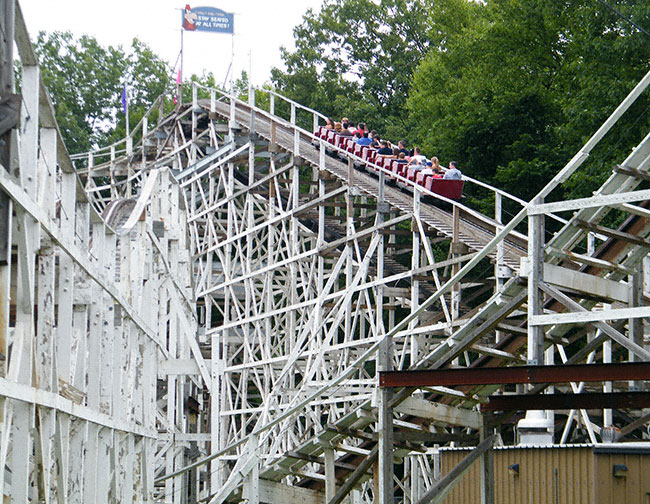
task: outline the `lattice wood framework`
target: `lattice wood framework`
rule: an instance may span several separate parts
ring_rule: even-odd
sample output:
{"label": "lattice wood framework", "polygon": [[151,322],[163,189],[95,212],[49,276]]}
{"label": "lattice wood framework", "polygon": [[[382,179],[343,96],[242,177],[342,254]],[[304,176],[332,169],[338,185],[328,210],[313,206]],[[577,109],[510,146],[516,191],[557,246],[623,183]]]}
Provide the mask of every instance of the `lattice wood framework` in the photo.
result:
{"label": "lattice wood framework", "polygon": [[[647,211],[629,203],[646,199],[646,191],[635,191],[648,165],[648,139],[644,140],[592,199],[545,205],[538,199],[502,225],[456,204],[444,210],[445,222],[425,192],[416,188],[405,206],[403,194],[386,183],[387,173],[377,179],[355,169],[353,156],[345,164],[327,157],[325,143],[310,146],[311,134],[297,127],[299,105],[289,102],[285,121],[274,114],[276,94],[266,99],[267,110],[255,107],[251,91],[248,105],[211,90],[211,100],[198,100],[196,86],[193,125],[215,120],[227,118],[230,131],[200,160],[207,150],[201,142],[179,167],[181,184],[186,190],[196,262],[197,298],[206,308],[206,329],[211,343],[213,376],[217,376],[220,396],[213,399],[212,439],[214,455],[206,459],[213,479],[211,502],[243,498],[271,502],[276,498],[329,502],[382,500],[396,490],[406,502],[415,502],[434,488],[437,475],[429,444],[476,440],[487,431],[474,407],[495,388],[468,390],[437,388],[414,398],[408,390],[393,396],[376,391],[376,369],[446,366],[508,365],[527,362],[590,362],[611,359],[612,340],[633,359],[647,360],[639,317],[645,316],[639,265],[646,253]],[[597,443],[601,426],[613,424],[610,409],[595,421],[585,410],[569,412],[558,432],[558,442],[568,442],[577,422],[587,439]],[[584,319],[599,321],[617,315],[611,309],[614,302],[631,306],[630,339],[598,321],[595,332],[575,327]],[[630,103],[635,93],[542,193],[544,197],[580,165],[594,145]],[[631,216],[621,232],[598,224],[612,208],[623,208]],[[547,245],[539,219],[564,223]],[[485,282],[486,259],[496,262],[494,282]],[[580,210],[568,223],[552,213],[566,210]],[[528,216],[528,239],[512,232]],[[544,311],[532,311],[541,292]],[[404,458],[398,472],[388,460]],[[400,254],[410,256],[410,268],[405,266]],[[579,339],[584,338],[587,345],[575,351]],[[582,391],[583,384],[571,384],[571,390]],[[441,244],[447,244],[447,255],[440,256]],[[576,313],[596,307],[588,316]],[[581,250],[583,240],[589,240],[588,250]],[[630,420],[635,429],[643,419]],[[424,447],[428,455],[414,455]]]}
{"label": "lattice wood framework", "polygon": [[[365,162],[314,137],[311,132],[325,118],[268,90],[249,90],[248,102],[195,85],[190,106],[171,108],[162,96],[127,138],[111,147],[69,159],[60,140],[18,8],[16,40],[23,66],[21,125],[9,133],[12,157],[0,171],[0,186],[11,202],[11,258],[0,266],[0,346],[2,370],[0,378],[0,489],[12,501],[145,502],[349,502],[430,502],[449,490],[436,465],[436,446],[452,442],[480,445],[470,460],[480,460],[488,481],[492,425],[486,425],[477,407],[502,386],[377,390],[377,370],[507,366],[525,363],[608,362],[614,357],[649,361],[643,320],[648,315],[640,266],[649,249],[650,213],[640,203],[650,195],[637,186],[650,178],[650,138],[644,139],[591,199],[546,204],[544,200],[581,165],[596,144],[650,82],[647,76],[596,134],[530,204],[467,177],[465,182],[493,192],[496,212],[490,217],[402,180],[411,192],[398,189],[385,169],[364,170]],[[648,417],[583,410],[545,416],[556,423],[557,442],[586,439],[596,444],[601,428],[612,426],[616,414],[624,432],[639,434]],[[621,211],[622,226],[606,226],[612,210]],[[573,383],[557,389],[581,392],[586,384]],[[501,426],[502,439],[512,436],[512,426]],[[627,387],[605,383],[604,392]],[[491,502],[488,484],[483,501]]]}
{"label": "lattice wood framework", "polygon": [[[153,502],[156,468],[163,473],[185,463],[186,434],[197,421],[184,408],[187,393],[193,386],[203,391],[203,384],[170,374],[160,381],[161,361],[189,358],[197,327],[192,295],[192,278],[187,244],[186,219],[179,187],[166,168],[141,174],[140,196],[111,210],[112,218],[106,221],[92,205],[63,145],[18,4],[2,1],[4,29],[15,24],[15,40],[22,66],[18,122],[3,134],[3,165],[0,169],[0,189],[11,203],[11,210],[1,226],[8,254],[0,264],[0,490],[3,502]],[[176,482],[168,481],[165,490],[172,495]]]}

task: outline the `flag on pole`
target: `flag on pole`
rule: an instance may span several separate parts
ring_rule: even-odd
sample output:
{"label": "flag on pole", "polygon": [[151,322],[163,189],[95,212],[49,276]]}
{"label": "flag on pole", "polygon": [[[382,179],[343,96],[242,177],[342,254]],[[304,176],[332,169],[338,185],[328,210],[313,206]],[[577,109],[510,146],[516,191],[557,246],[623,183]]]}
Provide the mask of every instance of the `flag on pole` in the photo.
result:
{"label": "flag on pole", "polygon": [[176,84],[180,85],[181,83],[181,71],[180,67],[179,67],[176,80]]}
{"label": "flag on pole", "polygon": [[123,113],[126,114],[127,112],[127,88],[126,84],[124,84],[121,100],[123,107]]}

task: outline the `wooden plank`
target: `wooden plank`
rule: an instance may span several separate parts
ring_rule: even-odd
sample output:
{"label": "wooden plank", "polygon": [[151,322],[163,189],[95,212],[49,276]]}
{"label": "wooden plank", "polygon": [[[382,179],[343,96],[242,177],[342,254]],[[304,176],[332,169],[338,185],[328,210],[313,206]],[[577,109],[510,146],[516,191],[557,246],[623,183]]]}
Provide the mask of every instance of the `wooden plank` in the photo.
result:
{"label": "wooden plank", "polygon": [[435,403],[427,400],[414,397],[410,397],[394,407],[395,411],[404,414],[432,420],[451,425],[459,425],[475,429],[479,429],[482,425],[482,417],[480,413],[472,410],[458,408],[440,403]]}
{"label": "wooden plank", "polygon": [[416,504],[426,504],[441,503],[444,499],[470,468],[474,462],[486,452],[491,449],[495,440],[495,436],[491,436],[481,443],[473,450],[455,467],[432,487],[427,492]]}
{"label": "wooden plank", "polygon": [[547,263],[543,264],[543,278],[545,282],[559,287],[601,297],[612,302],[617,301],[623,303],[628,303],[628,287],[627,283],[614,281],[578,271],[572,270],[559,266]]}
{"label": "wooden plank", "polygon": [[650,241],[632,234],[612,229],[585,221],[581,219],[574,219],[572,222],[573,225],[580,228],[602,234],[615,240],[620,240],[634,245],[638,245],[650,249]]}
{"label": "wooden plank", "polygon": [[277,482],[263,479],[259,479],[259,496],[261,502],[289,504],[321,504],[325,501],[322,493],[310,489],[287,485]]}

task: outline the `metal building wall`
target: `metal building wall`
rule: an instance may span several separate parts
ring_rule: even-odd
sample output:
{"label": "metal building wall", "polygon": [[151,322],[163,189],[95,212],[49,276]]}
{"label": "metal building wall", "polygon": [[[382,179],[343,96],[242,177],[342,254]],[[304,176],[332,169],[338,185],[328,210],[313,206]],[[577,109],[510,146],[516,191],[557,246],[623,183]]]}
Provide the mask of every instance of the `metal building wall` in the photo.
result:
{"label": "metal building wall", "polygon": [[[494,450],[495,502],[501,504],[568,504],[597,502],[594,477],[596,473],[593,447],[584,446],[567,448],[515,448],[498,449]],[[480,502],[479,464],[473,466],[445,500],[445,504]],[[441,469],[443,475],[447,473],[467,455],[468,451],[453,451],[441,450]],[[519,464],[519,474],[515,475],[507,468],[514,464]],[[612,479],[610,466],[608,481]],[[599,502],[616,502],[612,500],[603,500]],[[634,501],[620,500],[626,504]]]}
{"label": "metal building wall", "polygon": [[[640,453],[598,453],[594,454],[596,468],[594,485],[598,504],[612,503],[621,504],[650,504],[650,452]],[[613,464],[624,464],[628,469],[623,477],[613,477]]]}

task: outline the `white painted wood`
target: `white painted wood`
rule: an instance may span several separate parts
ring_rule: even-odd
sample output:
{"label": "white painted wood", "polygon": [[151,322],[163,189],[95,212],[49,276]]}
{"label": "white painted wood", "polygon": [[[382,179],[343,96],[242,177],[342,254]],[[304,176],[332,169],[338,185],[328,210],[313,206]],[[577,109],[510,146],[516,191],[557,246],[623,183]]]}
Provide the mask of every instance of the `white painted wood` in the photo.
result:
{"label": "white painted wood", "polygon": [[[541,326],[559,324],[572,324],[622,319],[627,318],[632,319],[650,317],[650,307],[635,307],[633,308],[623,308],[602,310],[582,311],[536,315],[531,318],[531,324],[535,326]],[[650,358],[650,353],[647,357]]]}
{"label": "white painted wood", "polygon": [[445,404],[432,402],[424,399],[414,397],[410,397],[405,400],[395,407],[396,411],[403,414],[424,418],[444,423],[450,425],[459,425],[475,429],[479,429],[482,424],[482,417],[480,413],[476,411],[449,406]]}
{"label": "white painted wood", "polygon": [[67,414],[90,422],[109,429],[133,433],[139,436],[156,437],[155,431],[145,429],[135,424],[129,424],[118,419],[112,419],[110,416],[100,412],[95,409],[77,404],[72,401],[61,396],[47,391],[34,388],[24,384],[17,383],[11,380],[0,378],[0,394],[11,399],[22,403],[36,405],[58,410]]}
{"label": "white painted wood", "polygon": [[628,300],[628,284],[611,280],[593,275],[565,268],[551,264],[545,263],[543,266],[543,276],[546,283],[559,287],[578,291],[587,294],[597,294],[611,301],[618,301],[626,304]]}
{"label": "white painted wood", "polygon": [[619,205],[650,199],[650,190],[641,190],[637,191],[625,192],[608,195],[599,194],[589,198],[581,198],[572,200],[534,205],[528,206],[528,215],[547,215],[551,213],[597,207]]}
{"label": "white painted wood", "polygon": [[272,481],[260,479],[260,500],[263,502],[281,502],[284,504],[322,504],[324,501],[324,496],[319,492],[303,488],[295,487]]}
{"label": "white painted wood", "polygon": [[[242,445],[253,438],[262,474],[268,462],[312,439],[324,422],[341,422],[369,397],[376,386],[371,371],[379,363],[404,367],[420,363],[446,365],[448,356],[464,354],[468,366],[470,347],[488,356],[505,356],[486,346],[497,321],[522,307],[521,287],[501,280],[495,294],[471,319],[462,318],[460,292],[472,282],[460,282],[483,259],[504,248],[503,241],[528,213],[539,211],[530,205],[504,226],[493,220],[497,234],[484,250],[436,264],[423,203],[416,192],[412,206],[388,209],[383,205],[384,171],[378,184],[363,189],[365,208],[355,208],[364,178],[348,165],[347,177],[332,175],[323,142],[318,157],[320,172],[298,166],[309,153],[310,134],[255,107],[254,88],[249,91],[253,115],[230,96],[229,140],[215,119],[222,111],[222,92],[211,90],[209,127],[199,131],[206,111],[194,84],[192,106],[161,122],[170,138],[157,140],[159,151],[156,161],[135,160],[142,151],[130,139],[88,156],[87,187],[94,208],[106,209],[108,190],[114,199],[139,195],[135,210],[126,218],[128,233],[120,234],[119,273],[115,270],[115,235],[101,224],[101,218],[84,201],[69,159],[60,147],[51,109],[34,71],[29,69],[25,88],[50,131],[41,130],[42,159],[36,164],[38,135],[25,129],[20,179],[0,173],[0,185],[16,203],[15,242],[25,258],[17,261],[16,327],[2,331],[1,350],[13,339],[12,370],[0,383],[0,403],[5,427],[0,426],[0,440],[11,440],[11,449],[0,446],[0,468],[8,452],[35,443],[36,455],[25,465],[12,456],[9,463],[25,473],[17,479],[20,497],[33,497],[34,482],[45,479],[33,461],[50,468],[48,501],[95,502],[143,500],[181,503],[186,484],[198,487],[207,501],[227,483],[231,490],[244,485],[250,499],[264,501],[265,488],[271,487],[276,503],[310,499],[308,493],[258,481],[250,454]],[[547,281],[579,291],[610,292],[620,301],[623,276],[643,254],[629,248],[597,279],[579,275],[568,281],[556,255],[548,255]],[[237,155],[215,161],[177,184],[163,166],[181,170],[204,154],[205,142],[215,146],[245,134],[248,122],[252,142],[264,137],[265,120],[273,122],[273,150],[247,143]],[[429,415],[443,423],[459,418],[475,430],[478,418],[463,409],[407,401],[394,405],[400,411]],[[398,241],[383,234],[406,230],[399,223],[412,220],[411,271],[390,272],[390,251]],[[544,196],[580,166],[595,143],[647,83],[648,78],[540,195]],[[382,440],[382,487],[393,486],[392,464],[387,464],[390,410],[383,400],[379,433]],[[55,317],[43,294],[56,278],[57,326],[53,344],[46,336],[30,347],[35,335],[47,335],[45,323]],[[422,494],[434,484],[419,458],[417,477],[399,483]],[[616,190],[625,195],[597,194],[594,199],[624,206],[636,187],[623,183]],[[333,451],[324,456],[331,464],[325,476],[297,464],[290,473],[320,481],[331,475]],[[377,430],[377,413],[361,409],[351,425]],[[566,231],[555,249],[570,255],[585,233],[575,229],[575,243]],[[43,191],[51,177],[60,180],[61,211],[58,217],[50,193]],[[452,314],[440,321],[433,307],[453,290]],[[638,340],[609,332],[609,336],[638,355]],[[34,273],[37,256],[40,264],[56,261],[58,272]],[[290,163],[276,169],[276,156],[282,156],[280,145],[290,150]],[[435,389],[460,401],[469,399],[463,393],[449,389]],[[370,502],[369,482],[352,500]],[[201,455],[186,459],[187,443],[196,443]],[[441,283],[439,269],[451,266],[453,279]],[[426,283],[435,286],[425,303],[418,302]],[[344,439],[341,450],[361,453],[353,441]],[[155,493],[154,478],[175,473]],[[302,107],[288,100],[293,124]],[[454,205],[457,216],[483,217]],[[27,68],[36,62],[19,42]],[[18,418],[32,429],[24,431],[13,427],[19,409]],[[236,172],[248,157],[247,178]],[[179,122],[192,120],[191,138]],[[187,432],[196,425],[209,425],[207,432]],[[7,292],[9,266],[0,271]],[[212,459],[201,460],[209,439]],[[58,478],[52,474],[52,460],[63,470]],[[38,325],[34,327],[34,299],[39,309]],[[385,334],[395,351],[380,345]],[[607,309],[608,317],[632,315]],[[606,266],[594,257],[582,264]],[[194,315],[197,299],[206,312]],[[550,329],[562,341],[561,325]],[[94,177],[110,177],[106,188]],[[68,208],[74,216],[74,226],[65,218]],[[538,250],[538,265],[549,250]],[[144,137],[148,128],[146,115],[141,124]],[[198,478],[199,471],[208,473],[208,482]],[[197,471],[181,475],[192,464]],[[632,161],[646,150],[641,145]],[[273,109],[277,94],[269,93]],[[542,238],[537,229],[529,237]]]}

